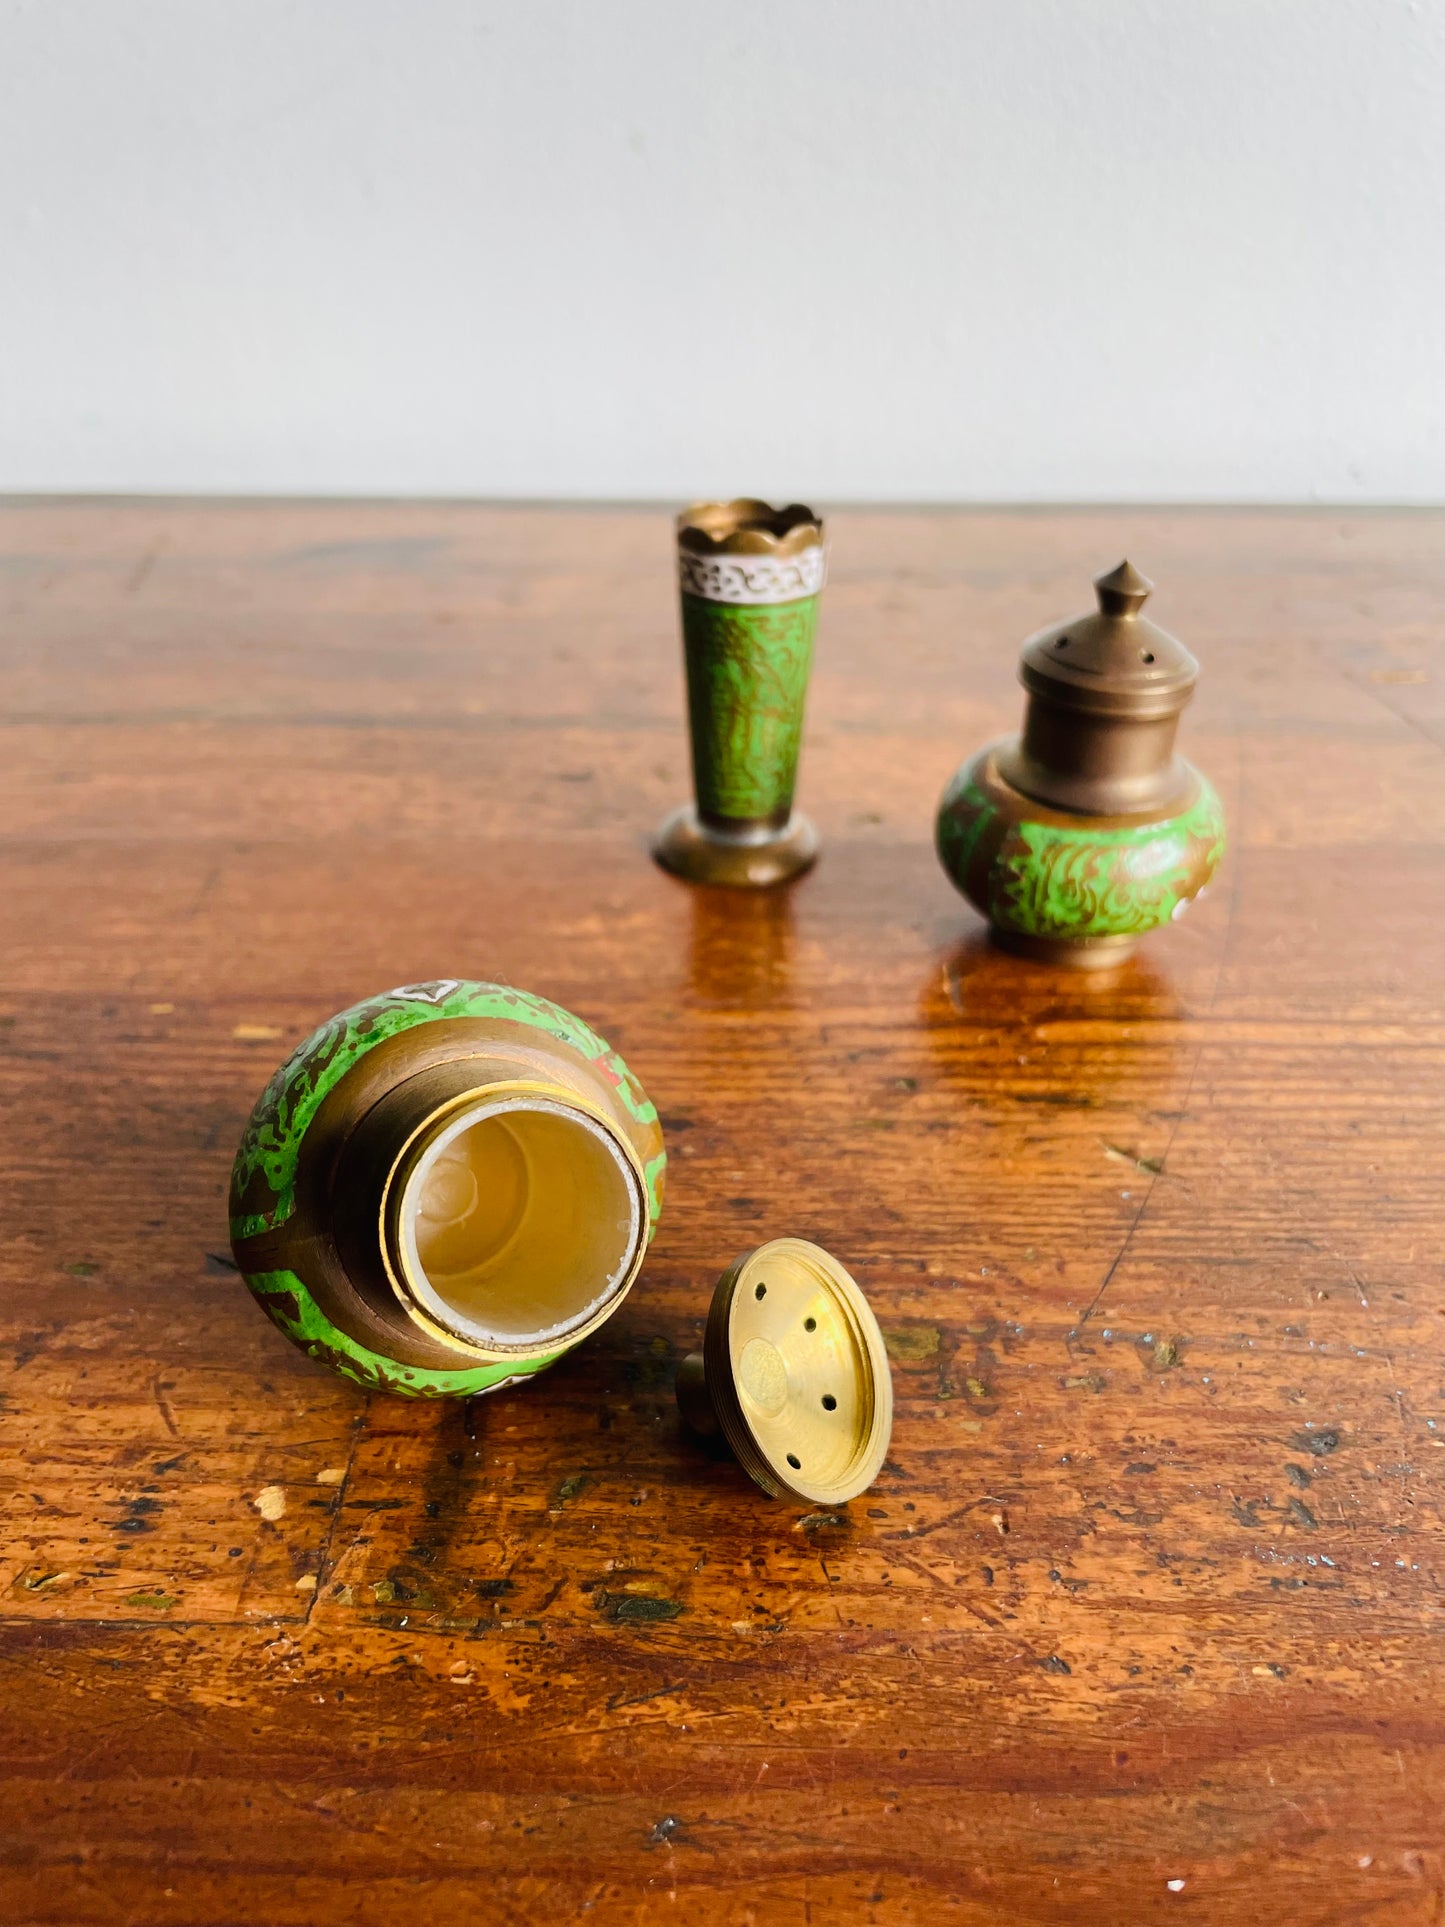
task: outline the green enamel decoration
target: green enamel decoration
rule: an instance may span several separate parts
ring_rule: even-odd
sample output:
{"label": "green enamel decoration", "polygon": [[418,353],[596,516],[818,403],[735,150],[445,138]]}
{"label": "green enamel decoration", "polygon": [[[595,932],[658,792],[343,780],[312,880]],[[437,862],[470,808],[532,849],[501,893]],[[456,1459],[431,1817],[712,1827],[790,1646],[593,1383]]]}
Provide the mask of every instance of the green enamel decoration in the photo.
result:
{"label": "green enamel decoration", "polygon": [[1212,872],[1224,850],[1224,820],[1219,798],[1202,778],[1194,805],[1179,815],[1142,826],[1103,830],[1024,820],[1016,825],[1002,846],[989,874],[989,910],[996,923],[1029,936],[1072,939],[1143,934],[1169,922],[1189,896],[1203,856],[1206,872]]}
{"label": "green enamel decoration", "polygon": [[[233,1195],[239,1207],[230,1220],[233,1240],[245,1240],[284,1226],[296,1210],[295,1188],[303,1142],[325,1098],[368,1051],[412,1027],[449,1019],[500,1019],[529,1026],[578,1051],[599,1072],[629,1116],[642,1125],[656,1127],[656,1110],[619,1056],[581,1020],[544,998],[495,984],[443,979],[386,992],[345,1009],[315,1031],[272,1076],[246,1127],[233,1171]],[[487,1392],[545,1369],[568,1349],[475,1364],[459,1361],[457,1368],[407,1365],[367,1346],[334,1324],[297,1271],[281,1268],[242,1272],[248,1287],[276,1326],[304,1352],[363,1387],[405,1397],[465,1397]],[[661,1148],[643,1164],[651,1238],[659,1219],[666,1158]]]}
{"label": "green enamel decoration", "polygon": [[1154,585],[1126,559],[1094,580],[1097,607],[1031,635],[1022,646],[1018,674],[1027,694],[1022,730],[982,748],[950,781],[940,805],[936,831],[939,859],[959,891],[988,916],[1003,945],[1043,962],[1087,969],[1112,967],[1128,956],[1137,938],[1176,918],[1211,880],[1224,850],[1225,818],[1215,790],[1175,749],[1179,718],[1196,685],[1199,664],[1182,644],[1142,612]]}
{"label": "green enamel decoration", "polygon": [[[367,1051],[391,1036],[420,1024],[451,1018],[499,1018],[530,1025],[579,1050],[604,1074],[631,1115],[641,1124],[656,1122],[656,1111],[619,1056],[581,1020],[544,998],[499,985],[461,980],[443,980],[404,987],[367,999],[337,1014],[308,1038],[274,1073],[245,1128],[233,1170],[233,1194],[249,1207],[231,1219],[232,1238],[249,1237],[283,1224],[295,1211],[294,1185],[302,1137],[327,1094]],[[646,1168],[652,1231],[656,1227],[665,1157],[661,1152]]]}
{"label": "green enamel decoration", "polygon": [[1224,852],[1225,830],[1222,807],[1214,788],[1201,776],[1193,803],[1175,816],[1111,828],[1026,817],[1018,820],[992,798],[978,780],[982,757],[961,768],[945,792],[937,823],[937,849],[948,876],[1002,929],[1037,938],[1072,941],[1141,935],[1170,921],[1211,876]]}
{"label": "green enamel decoration", "polygon": [[[648,1236],[649,1243],[655,1234],[661,1210],[662,1184],[666,1163],[665,1152],[660,1152],[644,1164],[643,1171],[648,1195],[650,1216]],[[640,1116],[640,1121],[647,1122],[652,1120]],[[646,1109],[653,1111],[650,1103]]]}
{"label": "green enamel decoration", "polygon": [[811,666],[819,598],[816,594],[785,603],[738,605],[683,594],[681,600],[696,799],[701,816],[746,821],[786,816],[791,807],[798,765],[805,697]]}
{"label": "green enamel decoration", "polygon": [[370,1350],[343,1333],[324,1314],[297,1275],[289,1269],[248,1275],[245,1281],[276,1326],[307,1355],[363,1387],[396,1396],[417,1398],[473,1396],[491,1391],[512,1380],[533,1375],[555,1362],[560,1352],[546,1357],[445,1371],[406,1366]]}
{"label": "green enamel decoration", "polygon": [[972,777],[973,765],[966,765],[953,778],[945,792],[937,822],[936,839],[939,856],[945,870],[961,891],[977,846],[1000,815]]}

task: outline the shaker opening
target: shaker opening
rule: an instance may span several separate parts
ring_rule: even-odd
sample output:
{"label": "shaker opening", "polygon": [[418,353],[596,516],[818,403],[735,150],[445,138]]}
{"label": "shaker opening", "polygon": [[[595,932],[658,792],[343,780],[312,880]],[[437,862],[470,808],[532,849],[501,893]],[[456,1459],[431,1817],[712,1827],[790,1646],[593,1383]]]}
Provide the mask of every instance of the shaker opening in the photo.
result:
{"label": "shaker opening", "polygon": [[627,1288],[646,1238],[647,1210],[640,1175],[608,1128],[582,1110],[537,1093],[488,1098],[452,1117],[423,1149],[403,1181],[395,1218],[396,1254],[404,1283],[421,1307],[453,1334],[487,1349],[533,1353],[563,1343]]}

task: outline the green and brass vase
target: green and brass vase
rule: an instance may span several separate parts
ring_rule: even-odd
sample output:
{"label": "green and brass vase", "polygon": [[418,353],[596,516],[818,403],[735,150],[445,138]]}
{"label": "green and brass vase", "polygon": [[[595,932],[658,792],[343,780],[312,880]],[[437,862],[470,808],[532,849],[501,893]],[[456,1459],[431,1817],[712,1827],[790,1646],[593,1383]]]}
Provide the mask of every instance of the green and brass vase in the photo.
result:
{"label": "green and brass vase", "polygon": [[994,936],[1005,947],[1048,961],[1086,968],[1109,966],[1127,957],[1143,934],[1179,918],[1210,881],[1224,850],[1222,805],[1209,782],[1174,750],[1179,715],[1194,691],[1199,666],[1183,645],[1140,613],[1153,585],[1126,562],[1096,581],[1098,610],[1040,632],[1025,642],[1019,668],[1028,699],[1022,733],[987,746],[960,768],[943,793],[935,835],[942,866],[961,893],[990,920]]}
{"label": "green and brass vase", "polygon": [[777,510],[756,499],[694,505],[677,519],[677,547],[695,803],[672,813],[660,830],[654,852],[662,866],[693,882],[766,887],[804,872],[816,859],[819,838],[811,822],[792,807],[819,600],[826,569],[823,522],[802,504]]}
{"label": "green and brass vase", "polygon": [[316,1030],[273,1075],[249,1119],[233,1167],[230,1202],[232,1249],[246,1283],[276,1325],[308,1354],[368,1388],[409,1397],[472,1396],[526,1378],[550,1364],[612,1316],[636,1277],[661,1208],[665,1155],[656,1111],[621,1059],[580,1019],[540,997],[491,983],[445,980],[397,988],[345,1009]]}

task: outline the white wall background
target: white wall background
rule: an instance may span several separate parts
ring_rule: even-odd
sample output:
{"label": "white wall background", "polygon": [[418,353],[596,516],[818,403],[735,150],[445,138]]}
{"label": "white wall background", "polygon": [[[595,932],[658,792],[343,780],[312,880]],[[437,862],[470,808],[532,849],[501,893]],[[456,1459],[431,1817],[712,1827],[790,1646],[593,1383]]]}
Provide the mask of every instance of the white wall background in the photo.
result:
{"label": "white wall background", "polygon": [[495,0],[0,0],[0,488],[677,497],[730,489],[833,498],[1445,500],[1445,0]]}

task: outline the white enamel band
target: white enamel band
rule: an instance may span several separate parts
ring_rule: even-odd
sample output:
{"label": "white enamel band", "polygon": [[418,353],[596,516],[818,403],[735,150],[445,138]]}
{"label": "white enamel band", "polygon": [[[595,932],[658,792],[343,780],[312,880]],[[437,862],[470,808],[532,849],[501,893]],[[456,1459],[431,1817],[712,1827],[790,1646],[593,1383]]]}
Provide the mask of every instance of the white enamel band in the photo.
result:
{"label": "white enamel band", "polygon": [[813,545],[792,556],[733,554],[706,556],[682,549],[678,553],[680,587],[684,593],[715,602],[756,605],[786,602],[819,593],[826,577],[826,551],[822,545]]}

